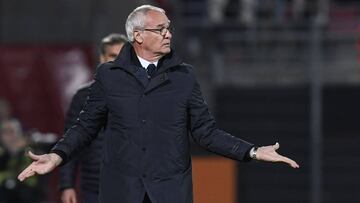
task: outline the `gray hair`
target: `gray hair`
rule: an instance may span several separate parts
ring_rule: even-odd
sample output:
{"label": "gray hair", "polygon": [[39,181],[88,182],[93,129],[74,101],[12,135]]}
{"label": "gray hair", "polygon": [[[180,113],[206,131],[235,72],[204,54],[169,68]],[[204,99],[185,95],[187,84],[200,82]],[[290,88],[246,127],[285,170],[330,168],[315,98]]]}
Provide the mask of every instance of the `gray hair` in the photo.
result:
{"label": "gray hair", "polygon": [[125,35],[116,33],[111,33],[102,39],[100,45],[100,54],[105,55],[107,46],[110,46],[120,44],[124,44],[128,41]]}
{"label": "gray hair", "polygon": [[132,42],[134,42],[134,38],[133,34],[136,29],[143,29],[145,25],[144,26],[145,19],[147,12],[151,11],[156,11],[165,14],[165,10],[164,10],[161,8],[150,5],[143,5],[134,9],[129,15],[126,21],[125,27],[127,36],[129,41]]}

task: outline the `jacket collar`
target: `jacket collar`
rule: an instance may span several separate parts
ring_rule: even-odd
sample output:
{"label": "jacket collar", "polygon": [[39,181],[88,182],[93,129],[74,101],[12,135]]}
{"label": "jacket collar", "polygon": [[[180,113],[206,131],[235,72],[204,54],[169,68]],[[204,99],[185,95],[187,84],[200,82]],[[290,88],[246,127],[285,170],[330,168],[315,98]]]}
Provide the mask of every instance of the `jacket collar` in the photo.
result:
{"label": "jacket collar", "polygon": [[[133,47],[131,43],[130,44],[129,42],[124,45],[119,54],[117,58],[115,59],[114,64],[112,68],[121,68],[129,72],[134,73],[136,72],[139,67],[142,67],[140,63]],[[157,68],[158,66],[157,74],[164,72],[168,69],[172,67],[176,66],[182,63],[182,60],[175,54],[173,50],[171,50],[171,52],[160,59]]]}

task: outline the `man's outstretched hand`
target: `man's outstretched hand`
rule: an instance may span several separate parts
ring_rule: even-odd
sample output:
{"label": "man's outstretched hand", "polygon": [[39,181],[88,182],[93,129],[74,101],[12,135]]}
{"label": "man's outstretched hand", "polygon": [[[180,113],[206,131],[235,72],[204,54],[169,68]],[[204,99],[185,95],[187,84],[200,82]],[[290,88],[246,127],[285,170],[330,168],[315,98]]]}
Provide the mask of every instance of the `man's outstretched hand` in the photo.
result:
{"label": "man's outstretched hand", "polygon": [[272,145],[260,147],[257,150],[256,155],[256,159],[261,161],[276,162],[283,162],[288,164],[292,167],[295,168],[299,168],[299,166],[295,161],[291,159],[281,155],[276,152],[276,150],[280,147],[279,143],[274,144],[276,145]]}
{"label": "man's outstretched hand", "polygon": [[50,172],[57,166],[61,163],[62,159],[60,156],[54,153],[40,155],[36,155],[29,151],[28,155],[33,161],[32,163],[19,174],[18,178],[21,182],[27,178],[32,176],[36,174],[45,174]]}

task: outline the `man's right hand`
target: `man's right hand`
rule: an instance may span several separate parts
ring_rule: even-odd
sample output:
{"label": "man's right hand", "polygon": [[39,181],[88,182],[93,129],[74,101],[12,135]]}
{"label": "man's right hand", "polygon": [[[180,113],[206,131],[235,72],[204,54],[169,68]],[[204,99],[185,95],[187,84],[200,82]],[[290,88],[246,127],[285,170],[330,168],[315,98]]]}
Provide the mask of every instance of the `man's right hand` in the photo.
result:
{"label": "man's right hand", "polygon": [[30,165],[19,174],[18,178],[21,182],[27,178],[32,176],[36,174],[45,174],[50,172],[57,166],[62,162],[62,158],[58,155],[54,153],[40,155],[36,155],[29,151],[28,155],[33,161]]}
{"label": "man's right hand", "polygon": [[75,189],[71,188],[67,188],[69,189],[64,189],[61,194],[61,199],[62,203],[77,203],[76,193]]}

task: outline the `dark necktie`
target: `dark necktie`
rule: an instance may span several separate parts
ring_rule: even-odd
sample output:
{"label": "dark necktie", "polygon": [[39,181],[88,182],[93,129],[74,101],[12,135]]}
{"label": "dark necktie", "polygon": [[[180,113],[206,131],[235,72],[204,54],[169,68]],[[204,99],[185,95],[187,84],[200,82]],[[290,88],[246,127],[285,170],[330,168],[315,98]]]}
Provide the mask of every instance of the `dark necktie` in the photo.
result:
{"label": "dark necktie", "polygon": [[146,69],[142,67],[138,67],[138,69],[136,73],[136,76],[139,81],[141,81],[141,82],[144,86],[148,86],[147,85],[149,81],[148,75]]}
{"label": "dark necktie", "polygon": [[155,72],[156,68],[157,67],[153,64],[149,64],[147,68],[147,70],[148,78],[152,78]]}

